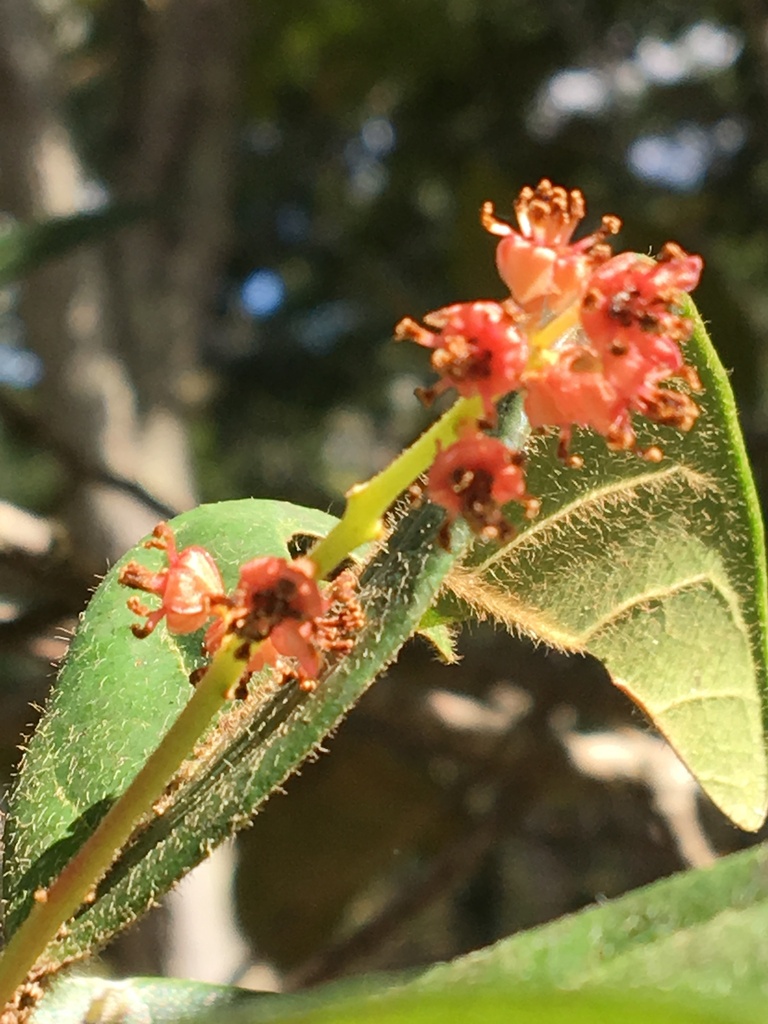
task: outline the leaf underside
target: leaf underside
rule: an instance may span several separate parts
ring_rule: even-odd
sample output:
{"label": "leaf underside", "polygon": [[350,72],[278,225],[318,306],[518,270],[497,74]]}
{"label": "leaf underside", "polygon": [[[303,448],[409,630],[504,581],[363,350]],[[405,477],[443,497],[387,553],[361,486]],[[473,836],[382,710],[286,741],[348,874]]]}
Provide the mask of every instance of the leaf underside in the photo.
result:
{"label": "leaf underside", "polygon": [[542,498],[542,512],[534,524],[520,523],[520,534],[502,550],[474,551],[471,563],[450,574],[449,587],[475,613],[492,616],[510,627],[565,650],[591,653],[604,663],[614,682],[649,715],[717,806],[741,828],[756,831],[764,821],[768,800],[763,715],[766,674],[766,603],[765,550],[760,512],[727,379],[697,314],[690,308],[696,326],[687,354],[702,376],[701,417],[688,435],[644,425],[640,445],[660,445],[666,457],[656,465],[628,453],[611,453],[601,439],[579,431],[572,445],[586,460],[582,470],[566,469],[556,460],[552,438],[534,438],[530,443],[529,490]]}

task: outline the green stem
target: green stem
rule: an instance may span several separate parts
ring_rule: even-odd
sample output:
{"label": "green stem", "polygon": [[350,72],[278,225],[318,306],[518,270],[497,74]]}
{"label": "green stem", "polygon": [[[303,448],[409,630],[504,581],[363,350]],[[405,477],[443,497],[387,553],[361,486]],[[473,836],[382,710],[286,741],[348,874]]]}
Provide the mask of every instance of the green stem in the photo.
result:
{"label": "green stem", "polygon": [[363,484],[357,485],[348,492],[344,515],[337,525],[315,545],[308,556],[316,565],[318,578],[326,576],[356,548],[367,541],[378,539],[382,532],[382,517],[387,509],[432,463],[439,447],[445,447],[454,442],[463,422],[481,419],[484,407],[478,397],[460,399],[415,442],[382,471]]}
{"label": "green stem", "polygon": [[230,697],[232,688],[243,672],[243,661],[234,657],[233,650],[237,645],[231,643],[221,649],[173,725],[125,792],[110,809],[93,833],[48,889],[41,892],[30,913],[10,940],[0,960],[0,1008],[7,1004],[64,923],[77,911],[112,864],[116,854],[124,845],[140,820],[152,812],[153,805],[207,729],[215,715]]}
{"label": "green stem", "polygon": [[[355,486],[348,492],[345,510],[341,520],[307,555],[316,565],[318,578],[324,578],[358,546],[368,541],[378,539],[382,533],[382,516],[395,499],[404,491],[432,464],[439,446],[445,447],[455,441],[462,422],[482,419],[483,405],[478,397],[460,399],[415,442],[382,471],[365,483]],[[529,343],[534,361],[565,334],[579,325],[579,303],[574,303],[539,330],[530,332]]]}

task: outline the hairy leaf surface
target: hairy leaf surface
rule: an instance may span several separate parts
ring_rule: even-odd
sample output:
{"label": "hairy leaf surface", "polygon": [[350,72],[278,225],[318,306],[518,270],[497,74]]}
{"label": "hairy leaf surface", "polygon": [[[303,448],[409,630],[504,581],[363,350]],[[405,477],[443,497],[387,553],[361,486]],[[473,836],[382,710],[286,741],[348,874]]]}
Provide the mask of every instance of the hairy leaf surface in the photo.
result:
{"label": "hairy leaf surface", "polygon": [[[462,526],[454,531],[452,554],[434,542],[444,513],[430,505],[406,516],[366,568],[360,581],[367,620],[354,652],[328,671],[316,693],[309,696],[292,687],[277,689],[266,681],[254,698],[224,714],[203,748],[173,783],[158,814],[139,828],[99,886],[94,903],[82,908],[59,941],[48,949],[52,957],[80,956],[98,946],[140,914],[237,827],[246,823],[256,808],[311,754],[417,629],[451,565],[467,546],[468,534]],[[28,912],[34,890],[55,877],[127,785],[186,700],[189,690],[188,673],[200,663],[200,635],[170,637],[163,626],[140,642],[128,630],[132,617],[125,607],[127,592],[115,581],[121,562],[104,580],[83,619],[43,722],[31,742],[10,804],[5,869],[6,931],[15,931]],[[203,544],[215,555],[228,587],[236,581],[239,565],[258,554],[286,554],[291,536],[325,534],[334,521],[328,516],[281,503],[244,501],[197,508],[172,522],[180,545]],[[136,548],[125,557],[160,566],[163,555]],[[520,430],[519,415],[510,428]]]}
{"label": "hairy leaf surface", "polygon": [[586,459],[583,470],[565,469],[556,459],[552,439],[533,439],[528,475],[530,491],[542,497],[542,514],[503,549],[476,553],[472,564],[451,575],[451,589],[475,610],[564,650],[592,653],[604,663],[617,686],[626,691],[666,737],[715,803],[740,827],[755,831],[764,821],[768,801],[763,726],[763,704],[766,681],[766,597],[765,550],[761,517],[728,382],[700,319],[691,306],[696,327],[687,352],[699,370],[705,391],[698,397],[703,414],[687,436],[662,428],[644,430],[641,445],[659,444],[666,456],[658,465],[626,453],[611,453],[600,439],[580,432],[572,445]]}
{"label": "hairy leaf surface", "polygon": [[[143,641],[133,637],[129,626],[138,619],[125,606],[130,592],[116,582],[119,568],[131,558],[160,569],[165,555],[139,546],[127,554],[107,575],[91,601],[74,638],[43,719],[31,741],[23,761],[19,780],[11,796],[5,836],[4,887],[7,933],[13,932],[27,911],[32,892],[56,876],[135,775],[189,697],[189,673],[201,663],[201,634],[173,637],[163,626]],[[236,584],[239,563],[254,553],[288,556],[287,540],[296,532],[326,532],[334,522],[331,516],[282,503],[247,500],[200,507],[173,520],[179,544],[201,543],[215,553],[227,587]]]}
{"label": "hairy leaf surface", "polygon": [[753,1000],[764,1005],[768,990],[768,947],[764,940],[768,923],[768,850],[763,846],[725,858],[709,868],[687,872],[642,888],[618,899],[517,935],[449,964],[435,967],[412,984],[416,989],[445,990],[453,985],[524,984],[572,989],[601,985],[692,994],[708,998],[721,996],[735,1000]]}

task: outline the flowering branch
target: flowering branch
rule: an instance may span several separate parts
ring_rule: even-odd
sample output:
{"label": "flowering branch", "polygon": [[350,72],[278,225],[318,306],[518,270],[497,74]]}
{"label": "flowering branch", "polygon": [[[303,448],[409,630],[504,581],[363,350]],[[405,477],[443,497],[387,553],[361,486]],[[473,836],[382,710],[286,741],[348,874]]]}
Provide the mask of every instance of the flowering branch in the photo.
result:
{"label": "flowering branch", "polygon": [[315,688],[327,652],[349,653],[365,620],[351,574],[323,584],[359,545],[382,537],[384,512],[418,477],[427,472],[427,495],[446,511],[438,541],[448,549],[452,524],[462,518],[480,538],[504,542],[514,534],[503,507],[515,500],[533,517],[540,503],[525,488],[525,455],[487,432],[496,422],[498,400],[519,390],[532,428],[559,430],[559,453],[568,466],[582,463],[568,451],[573,427],[588,427],[602,435],[613,450],[634,450],[654,462],[664,457],[659,448],[637,449],[632,417],[637,414],[682,430],[692,429],[699,411],[690,394],[664,386],[674,377],[694,391],[700,386],[694,369],[686,364],[680,346],[690,337],[691,323],[682,310],[684,297],[697,284],[703,261],[668,242],[656,262],[629,252],[613,257],[607,239],[621,228],[617,217],[603,217],[598,231],[577,242],[570,240],[585,211],[582,193],[553,186],[545,178],[535,189],[523,188],[515,205],[519,230],[497,216],[491,203],[483,205],[481,224],[499,239],[496,256],[498,270],[510,293],[502,302],[483,300],[455,304],[426,314],[423,325],[407,317],[396,326],[395,337],[429,348],[438,383],[417,393],[427,405],[450,388],[460,396],[451,409],[382,472],[349,491],[343,519],[303,558],[256,557],[241,566],[237,588],[227,593],[214,558],[201,546],[177,550],[172,528],[161,523],[145,546],[163,549],[167,564],[156,573],[137,562],[126,563],[118,578],[124,585],[161,599],[153,612],[134,594],[127,606],[146,621],[132,626],[138,639],[148,636],[163,622],[170,633],[187,634],[206,626],[203,647],[210,664],[193,674],[196,691],[163,741],[73,860],[47,889],[37,890],[33,909],[11,940],[0,962],[0,1005],[9,1000],[65,922],[92,893],[137,824],[146,815],[227,700],[246,697],[250,674],[271,665],[282,680],[293,679],[307,692]]}

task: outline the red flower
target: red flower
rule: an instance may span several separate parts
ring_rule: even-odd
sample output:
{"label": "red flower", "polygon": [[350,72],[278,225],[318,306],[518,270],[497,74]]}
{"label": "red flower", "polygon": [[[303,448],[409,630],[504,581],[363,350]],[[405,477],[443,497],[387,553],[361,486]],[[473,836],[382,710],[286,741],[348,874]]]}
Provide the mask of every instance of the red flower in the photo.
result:
{"label": "red flower", "polygon": [[430,401],[449,388],[454,387],[458,393],[466,397],[478,395],[483,399],[486,417],[491,420],[495,417],[494,400],[519,387],[520,375],[528,357],[527,340],[506,308],[501,304],[489,301],[457,304],[434,311],[424,318],[426,324],[436,330],[430,331],[407,317],[396,326],[395,335],[398,340],[409,339],[434,350],[431,360],[432,368],[443,377],[437,385],[420,393],[425,400]]}
{"label": "red flower", "polygon": [[290,562],[278,557],[268,556],[254,559],[241,567],[239,583],[233,597],[233,607],[224,619],[213,624],[206,635],[205,645],[209,653],[215,653],[227,633],[234,633],[246,641],[259,641],[261,646],[250,656],[245,673],[255,672],[268,664],[275,665],[280,657],[294,659],[299,663],[300,677],[314,680],[320,671],[321,659],[313,640],[316,629],[316,621],[326,611],[326,603],[314,578],[315,566],[309,559],[300,558]]}
{"label": "red flower", "polygon": [[692,329],[691,319],[682,314],[681,307],[685,294],[697,286],[703,265],[702,257],[688,254],[674,243],[666,243],[661,252],[657,263],[633,253],[622,253],[596,269],[592,275],[581,308],[581,321],[585,331],[599,351],[620,358],[633,350],[648,362],[672,367],[671,373],[680,368],[682,357],[675,367],[677,345],[689,339]]}
{"label": "red flower", "polygon": [[607,236],[618,232],[622,224],[617,217],[605,216],[597,232],[575,243],[570,242],[571,236],[585,214],[584,198],[579,190],[566,190],[543,178],[535,189],[525,187],[514,205],[520,231],[516,231],[509,223],[497,217],[492,203],[485,203],[482,209],[482,224],[490,233],[502,236],[496,252],[496,261],[499,274],[508,287],[515,302],[528,314],[538,319],[556,315],[577,299],[594,267],[610,257],[610,248],[604,243]]}
{"label": "red flower", "polygon": [[469,428],[461,438],[447,448],[438,452],[429,473],[427,487],[429,498],[447,509],[447,524],[462,516],[474,532],[487,539],[507,540],[514,533],[513,527],[504,518],[501,506],[510,501],[519,501],[526,504],[529,514],[535,514],[538,504],[526,494],[522,453],[509,449],[498,439]]}
{"label": "red flower", "polygon": [[145,625],[133,624],[132,630],[136,636],[142,638],[148,636],[165,616],[169,632],[180,634],[191,633],[202,627],[220,604],[226,604],[224,585],[214,559],[207,550],[198,546],[190,546],[178,553],[173,532],[166,523],[160,523],[153,532],[154,539],[147,542],[144,546],[159,548],[166,551],[168,563],[166,568],[154,572],[134,561],[129,562],[121,569],[118,579],[123,585],[158,595],[162,600],[160,608],[152,613],[136,598],[129,599],[128,606],[135,613],[146,617]]}
{"label": "red flower", "polygon": [[532,427],[556,426],[561,427],[579,426],[591,428],[603,435],[607,435],[617,423],[627,419],[628,402],[605,375],[599,358],[593,350],[580,345],[573,345],[557,352],[547,353],[553,357],[545,360],[539,368],[526,372],[524,379],[526,415]]}

